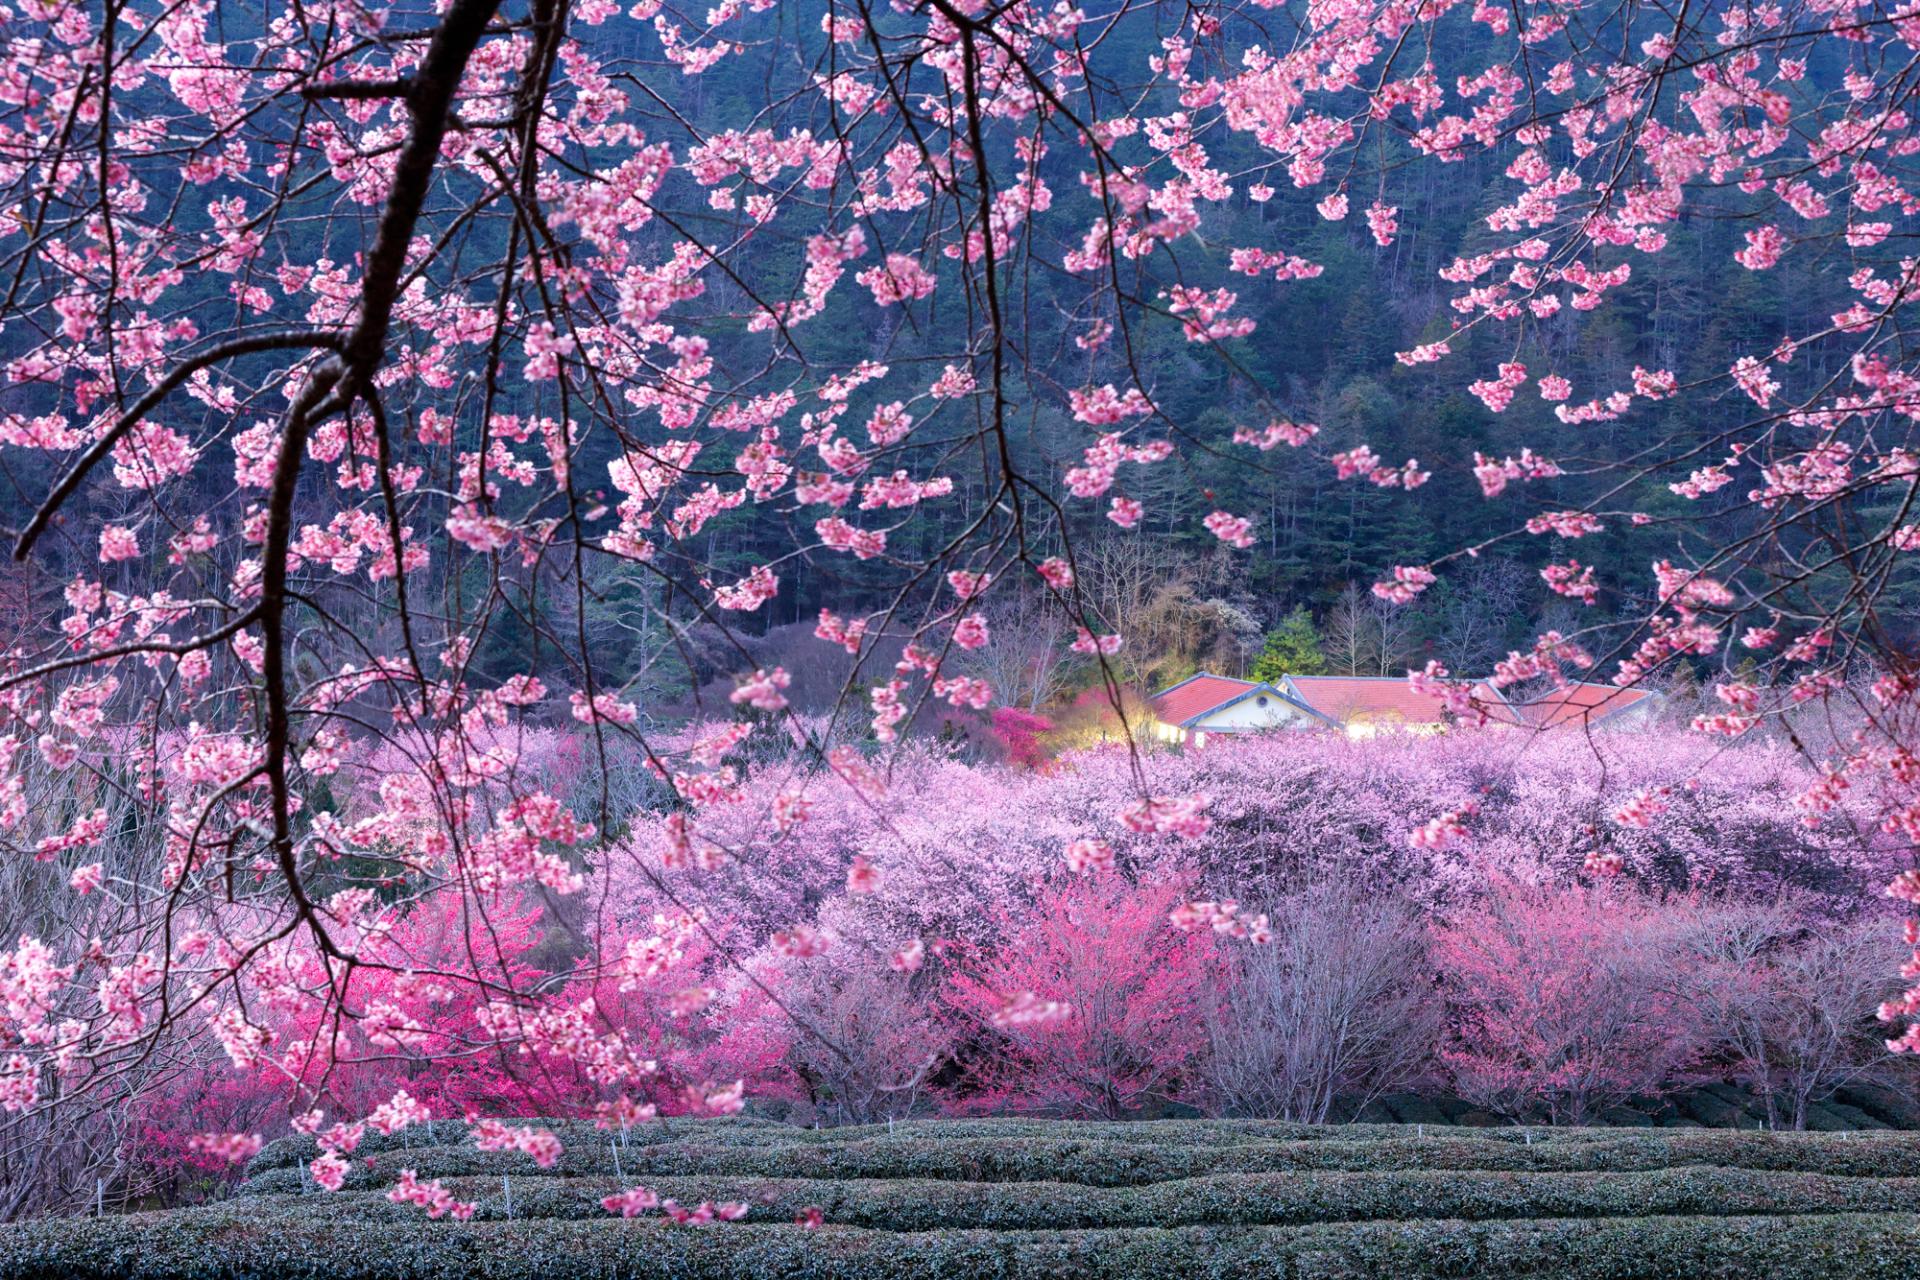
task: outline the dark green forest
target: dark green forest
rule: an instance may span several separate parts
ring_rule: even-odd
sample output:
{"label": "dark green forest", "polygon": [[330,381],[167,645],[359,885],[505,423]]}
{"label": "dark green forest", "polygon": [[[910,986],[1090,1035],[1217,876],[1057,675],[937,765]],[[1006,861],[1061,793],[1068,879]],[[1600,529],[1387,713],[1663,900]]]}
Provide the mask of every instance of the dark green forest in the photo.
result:
{"label": "dark green forest", "polygon": [[[1127,471],[1124,490],[1148,507],[1140,527],[1119,535],[1095,502],[1068,503],[1065,523],[1042,534],[1093,557],[1083,585],[1108,625],[1139,635],[1125,674],[1149,686],[1202,667],[1244,672],[1264,663],[1389,675],[1432,656],[1461,671],[1480,670],[1545,627],[1602,627],[1588,647],[1602,654],[1648,612],[1649,564],[1738,538],[1755,516],[1740,484],[1695,503],[1668,490],[1692,468],[1717,461],[1753,406],[1723,380],[1735,357],[1816,328],[1848,301],[1845,258],[1815,246],[1760,274],[1734,261],[1752,212],[1737,191],[1689,204],[1659,253],[1602,249],[1601,265],[1631,262],[1631,278],[1592,312],[1569,306],[1521,331],[1485,327],[1455,338],[1448,361],[1407,367],[1394,354],[1450,335],[1454,321],[1442,268],[1493,243],[1484,219],[1514,188],[1495,159],[1427,162],[1385,129],[1342,158],[1355,213],[1330,223],[1313,206],[1332,184],[1296,191],[1271,156],[1232,136],[1205,139],[1236,193],[1207,207],[1192,245],[1119,264],[1114,301],[1061,264],[1084,220],[1086,153],[1054,122],[1039,173],[1068,217],[1035,219],[1000,270],[1010,309],[1005,410],[1016,468],[1054,484],[1096,434],[1069,415],[1068,390],[1137,379],[1157,410],[1145,430],[1180,440],[1174,463]],[[783,556],[775,602],[740,624],[747,636],[810,623],[822,607],[858,615],[892,605],[900,562],[929,557],[977,518],[1001,463],[964,456],[978,402],[943,405],[955,428],[923,427],[889,461],[918,475],[953,475],[956,499],[922,507],[888,544],[892,563],[791,551],[809,541],[814,515],[785,499],[744,504],[715,518],[681,556],[717,578]],[[926,385],[957,352],[983,367],[977,292],[928,237],[923,263],[942,277],[931,305],[883,308],[850,282],[833,292],[824,313],[787,333],[749,332],[747,292],[719,279],[674,322],[710,343],[716,406],[878,361]],[[830,60],[829,46],[797,6],[779,6],[744,27],[772,53],[728,59],[696,79],[661,63],[642,24],[580,25],[572,36],[606,64],[650,134],[681,150],[736,127],[833,129],[816,98],[775,109]],[[698,619],[669,636],[676,588],[608,560],[591,560],[586,622],[598,653],[668,700],[752,663]],[[322,181],[289,199],[301,236],[283,231],[254,269],[352,262],[373,218]],[[542,663],[542,632],[574,608],[561,563],[500,582],[515,603],[492,628],[482,666],[504,672]],[[804,239],[831,218],[832,196],[742,240],[729,266],[763,298],[793,297],[805,268]],[[1563,426],[1533,384],[1550,372],[1571,380],[1574,405],[1630,385],[1635,367],[1672,371],[1681,386],[1712,384],[1604,422]],[[720,243],[741,236],[744,215],[705,207],[692,183],[671,175],[658,200],[676,211],[637,234],[636,258],[665,258],[685,233]],[[1157,299],[1173,283],[1232,288],[1255,330],[1215,346],[1190,343]],[[483,264],[507,248],[507,223],[479,220],[444,239],[428,271],[472,280],[472,299],[491,305]],[[1115,30],[1100,54],[1117,96],[1180,19],[1147,11]],[[1471,468],[1546,442],[1566,474],[1484,499]],[[1451,561],[1417,608],[1384,609],[1365,594],[1394,564],[1429,563],[1483,543],[1480,555]],[[1415,458],[1432,479],[1411,493],[1338,478],[1325,458],[1364,443],[1392,467]],[[68,542],[10,581],[13,612],[39,610],[93,551]],[[605,464],[629,444],[663,438],[658,421],[637,413],[629,426],[584,436],[575,469],[606,500]],[[485,433],[475,368],[453,389],[413,397],[408,419],[430,405],[456,418],[455,445],[473,449]],[[1515,532],[1527,513],[1547,505],[1596,511],[1606,528],[1576,545]],[[1227,272],[1227,250],[1244,246],[1295,254],[1321,266],[1318,278],[1282,282]],[[1572,557],[1594,567],[1604,593],[1586,610],[1541,590],[1539,566]],[[230,414],[176,397],[169,411],[214,453],[257,413]],[[1319,425],[1310,448],[1262,453],[1232,441],[1234,430],[1277,418]],[[202,334],[258,321],[234,304],[227,278],[208,273],[191,313]],[[1504,361],[1523,361],[1530,377],[1505,413],[1493,414],[1465,388]],[[58,470],[13,453],[4,460],[11,508],[24,519]],[[219,183],[172,191],[177,234],[204,235]],[[1227,554],[1199,522],[1216,508],[1251,516],[1256,540],[1248,552]],[[544,387],[502,378],[492,413],[552,412]],[[1126,338],[1090,355],[1071,341],[1088,320],[1124,312]],[[440,456],[410,511],[428,520],[455,484],[452,457]],[[1358,209],[1376,193],[1398,207],[1399,237],[1376,246]],[[198,473],[200,511],[233,510],[223,461]],[[1199,56],[1226,66],[1257,32],[1230,23]],[[905,219],[872,223],[876,251],[919,251]],[[907,135],[885,115],[852,136],[869,157]],[[27,415],[56,406],[48,387],[7,387],[5,407]],[[438,206],[443,223],[473,188],[473,174],[450,170]],[[42,338],[31,314],[0,336],[0,352],[13,357]],[[317,480],[303,488],[301,519],[325,522],[336,499]],[[695,480],[730,476],[731,436],[706,450]],[[1443,79],[1474,68],[1465,43],[1431,50]],[[83,497],[101,517],[129,498],[98,478]],[[1824,377],[1817,349],[1781,372]],[[1011,151],[1014,127],[995,123],[989,149]],[[1883,600],[1899,615],[1912,587],[1896,582]],[[458,557],[476,590],[491,570]],[[1263,181],[1276,191],[1266,202],[1245,193]],[[296,138],[291,117],[268,128]]]}

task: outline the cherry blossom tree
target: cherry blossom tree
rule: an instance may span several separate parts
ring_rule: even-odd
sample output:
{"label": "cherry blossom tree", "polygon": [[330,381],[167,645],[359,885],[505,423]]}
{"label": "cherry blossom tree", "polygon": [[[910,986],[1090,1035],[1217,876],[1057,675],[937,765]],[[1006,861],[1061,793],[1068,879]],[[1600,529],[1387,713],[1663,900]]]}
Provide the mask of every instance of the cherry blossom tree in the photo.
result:
{"label": "cherry blossom tree", "polygon": [[1183,891],[1175,884],[1134,885],[1110,875],[1066,883],[1045,893],[1023,920],[1008,921],[1008,944],[970,964],[963,959],[950,985],[952,1003],[989,1034],[970,1063],[970,1104],[1105,1119],[1126,1118],[1148,1105],[1199,1094],[1198,1063],[1205,1041],[1203,1018],[1216,979],[1211,921],[1169,920]]}
{"label": "cherry blossom tree", "polygon": [[[563,1059],[624,1115],[654,1060],[589,993],[628,962],[606,927],[609,860],[732,965],[727,920],[674,871],[742,875],[829,790],[885,828],[911,822],[856,739],[889,748],[924,705],[985,712],[1004,694],[957,657],[992,643],[996,592],[1045,590],[1116,709],[1129,636],[1082,588],[1077,539],[1192,528],[1233,556],[1257,545],[1250,514],[1218,507],[1192,473],[1216,453],[1398,495],[1455,475],[1513,511],[1505,534],[1393,566],[1372,592],[1402,606],[1472,557],[1546,539],[1541,591],[1581,606],[1618,604],[1603,624],[1549,631],[1496,666],[1496,687],[1583,671],[1626,687],[1685,661],[1721,670],[1702,733],[1738,737],[1843,703],[1856,729],[1805,745],[1827,764],[1797,803],[1820,819],[1852,792],[1902,841],[1920,830],[1915,674],[1881,602],[1919,542],[1904,221],[1917,210],[1907,71],[1918,34],[1905,11],[1868,0],[1667,8],[1348,0],[1169,6],[730,1],[698,14],[655,0],[449,0],[440,6],[31,0],[7,24],[0,170],[15,217],[0,226],[7,403],[0,452],[19,503],[15,551],[63,585],[64,612],[13,645],[0,680],[0,820],[11,857],[49,861],[77,899],[112,890],[123,922],[95,938],[29,924],[0,959],[0,1106],[15,1116],[119,1084],[209,1030],[232,1061],[279,1071],[296,1117],[332,1108],[323,1180],[338,1184],[358,1106],[333,1077],[364,1045],[445,1035],[392,990],[456,989],[504,1072]],[[1540,440],[1504,456],[1384,457],[1363,441],[1337,448],[1236,357],[1259,326],[1254,296],[1312,280],[1322,267],[1286,243],[1237,244],[1208,234],[1223,210],[1288,202],[1386,255],[1404,249],[1411,183],[1445,165],[1487,171],[1495,188],[1475,249],[1438,269],[1447,313],[1398,363],[1508,414],[1522,396],[1553,406]],[[1828,263],[1847,291],[1826,319],[1760,340],[1709,379],[1644,367],[1583,383],[1555,365],[1555,317],[1607,308],[1693,219],[1740,219],[1743,272]],[[627,592],[661,653],[720,647],[742,659],[723,725],[688,742],[656,733],[648,675],[611,666],[588,632],[609,592]],[[845,680],[825,724],[792,713],[789,669],[752,661],[751,635],[804,616]],[[1096,813],[1139,834],[1204,837],[1206,793],[1156,790],[1133,755]],[[1215,367],[1241,420],[1218,447],[1166,411],[1155,350]],[[519,756],[517,728],[561,724],[586,739],[586,795],[557,796]],[[575,902],[573,954],[522,965],[501,930],[527,896]],[[1673,535],[1646,582],[1601,581],[1570,544],[1625,527]],[[410,954],[398,921],[443,900],[467,912],[464,955]],[[748,738],[793,742],[788,779],[750,819],[739,813]],[[663,798],[640,824],[614,804],[611,758],[643,759]],[[1677,396],[1712,400],[1726,425],[1709,445],[1663,433],[1660,414]],[[140,854],[118,875],[100,850],[121,810]],[[86,806],[35,804],[38,771],[57,771]],[[1436,663],[1419,674],[1470,717],[1474,695]],[[1044,412],[1069,432],[1065,457],[1022,430]],[[549,1139],[511,1129],[487,1138],[550,1159]],[[1652,793],[1617,810],[1636,829],[1668,802]],[[706,86],[748,64],[753,101]],[[739,1091],[713,1080],[701,1107],[737,1108]],[[812,947],[798,916],[777,923],[795,953]],[[778,986],[734,964],[762,1000],[783,1004]],[[1623,454],[1590,444],[1600,430],[1633,432]],[[1892,890],[1920,902],[1920,872]]]}
{"label": "cherry blossom tree", "polygon": [[1682,1081],[1700,1047],[1698,1034],[1666,976],[1674,971],[1683,953],[1678,922],[1641,900],[1606,891],[1522,886],[1508,882],[1454,917],[1436,938],[1437,961],[1447,980],[1450,1041],[1440,1054],[1461,1096],[1501,1115],[1521,1118],[1539,1108],[1555,1123],[1588,1124],[1605,1108],[1636,1097],[1660,1096]]}

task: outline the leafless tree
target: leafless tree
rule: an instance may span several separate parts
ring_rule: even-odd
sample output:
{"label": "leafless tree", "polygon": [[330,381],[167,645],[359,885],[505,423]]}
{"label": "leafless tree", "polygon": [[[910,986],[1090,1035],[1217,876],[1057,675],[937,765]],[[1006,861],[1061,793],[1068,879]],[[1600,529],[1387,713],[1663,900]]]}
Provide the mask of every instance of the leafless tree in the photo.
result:
{"label": "leafless tree", "polygon": [[1113,661],[1124,680],[1137,684],[1143,682],[1166,647],[1164,607],[1168,592],[1177,588],[1188,571],[1187,564],[1166,541],[1135,535],[1112,535],[1087,543],[1078,553],[1081,600],[1090,611],[1126,637],[1125,646]]}
{"label": "leafless tree", "polygon": [[1024,585],[994,597],[986,611],[991,627],[991,640],[979,649],[963,655],[960,664],[968,673],[985,679],[993,686],[1002,704],[1036,711],[1067,689],[1076,658],[1070,647],[1074,637],[1072,621],[1053,594]]}
{"label": "leafless tree", "polygon": [[835,1043],[832,1049],[820,1037],[796,1037],[789,1052],[796,1068],[812,1089],[822,1117],[837,1123],[863,1124],[907,1117],[924,1097],[929,1080],[947,1058],[952,1034],[921,1002],[910,998],[904,976],[844,965],[803,964],[792,976],[787,1002],[792,1014],[806,1018]]}
{"label": "leafless tree", "polygon": [[1379,665],[1381,648],[1377,617],[1370,598],[1351,582],[1342,592],[1326,615],[1322,627],[1324,647],[1330,670],[1335,674],[1358,675],[1371,674]]}
{"label": "leafless tree", "polygon": [[1375,596],[1368,601],[1372,616],[1372,630],[1376,645],[1372,674],[1384,677],[1403,675],[1410,662],[1415,637],[1421,622],[1421,613],[1411,606],[1391,602]]}
{"label": "leafless tree", "polygon": [[1231,982],[1209,1026],[1208,1084],[1220,1108],[1229,1114],[1271,1117],[1306,1123],[1326,1123],[1337,1104],[1356,1109],[1411,1080],[1431,1052],[1438,1014],[1423,988],[1427,968],[1423,930],[1407,904],[1327,881],[1290,897],[1275,911],[1271,946],[1235,950]]}
{"label": "leafless tree", "polygon": [[1807,926],[1807,914],[1785,901],[1774,904],[1713,904],[1698,911],[1687,944],[1695,962],[1681,969],[1684,997],[1695,1008],[1710,1049],[1729,1060],[1737,1079],[1764,1101],[1771,1127],[1805,1129],[1808,1108],[1851,1082],[1885,1072],[1889,1065],[1874,1011],[1897,992],[1901,941],[1881,918]]}
{"label": "leafless tree", "polygon": [[1448,594],[1438,604],[1434,636],[1435,658],[1455,674],[1478,676],[1486,673],[1508,648],[1507,637],[1514,620],[1526,613],[1528,580],[1525,571],[1511,560],[1486,557],[1474,561],[1450,577]]}

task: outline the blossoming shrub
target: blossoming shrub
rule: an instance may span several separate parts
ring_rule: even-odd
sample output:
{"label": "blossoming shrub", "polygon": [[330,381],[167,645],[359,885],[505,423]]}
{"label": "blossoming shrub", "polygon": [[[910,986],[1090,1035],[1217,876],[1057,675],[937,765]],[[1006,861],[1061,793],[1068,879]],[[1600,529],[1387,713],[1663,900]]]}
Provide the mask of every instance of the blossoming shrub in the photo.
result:
{"label": "blossoming shrub", "polygon": [[[1805,822],[1794,800],[1812,780],[1812,770],[1785,744],[1756,743],[1728,749],[1681,732],[1651,728],[1644,732],[1520,734],[1493,729],[1433,736],[1389,735],[1356,742],[1320,732],[1209,740],[1205,749],[1154,755],[1145,766],[1153,791],[1211,796],[1209,829],[1181,846],[1211,891],[1269,904],[1311,879],[1329,876],[1371,888],[1397,887],[1428,907],[1477,890],[1495,873],[1542,881],[1572,881],[1595,853],[1618,855],[1625,878],[1661,892],[1709,888],[1766,899],[1784,887],[1802,888],[1848,908],[1878,889],[1900,854],[1897,842],[1878,833],[1862,812],[1844,808]],[[1046,791],[1049,806],[1066,812],[1099,813],[1103,795],[1125,792],[1134,767],[1123,750],[1079,754]],[[1408,830],[1439,814],[1474,808],[1462,837],[1422,848],[1408,844]],[[1611,816],[1631,795],[1665,788],[1665,807],[1644,826],[1621,826]],[[1115,842],[1124,859],[1134,842],[1122,835]]]}
{"label": "blossoming shrub", "polygon": [[[140,1123],[217,1134],[282,1132],[289,1082],[345,1111],[377,1109],[402,1090],[432,1115],[668,1116],[756,1106],[830,1124],[895,1119],[936,1109],[1116,1117],[1155,1113],[1175,1101],[1217,1113],[1321,1120],[1354,1115],[1383,1091],[1442,1091],[1511,1116],[1590,1121],[1612,1103],[1722,1079],[1779,1100],[1777,1123],[1790,1126],[1840,1084],[1885,1072],[1870,1015],[1883,984],[1826,983],[1861,997],[1815,1008],[1782,992],[1844,932],[1891,853],[1838,812],[1806,824],[1774,804],[1805,783],[1788,752],[1752,745],[1701,758],[1691,739],[1659,730],[1586,739],[1464,732],[1433,739],[1279,735],[1135,756],[1115,746],[1068,754],[1046,772],[975,761],[938,746],[912,746],[859,775],[859,786],[803,790],[817,760],[761,745],[750,756],[722,722],[687,727],[684,745],[731,771],[691,837],[672,808],[638,808],[601,856],[554,852],[553,874],[579,878],[573,895],[495,895],[479,910],[459,894],[388,906],[363,889],[328,906],[355,925],[356,965],[343,966],[297,937],[276,948],[243,990],[212,990],[206,1088],[159,1090],[141,1104]],[[516,751],[544,786],[591,788],[594,765],[566,735],[522,735]],[[343,825],[401,771],[380,758],[343,760],[333,795]],[[1185,837],[1108,817],[1138,786],[1186,800]],[[1737,957],[1712,952],[1702,929],[1764,908],[1778,919],[1766,949]],[[147,1144],[157,1182],[197,1179],[208,1160],[179,1142]],[[1405,813],[1450,815],[1442,837],[1410,841]],[[453,967],[485,974],[486,984],[449,987],[434,976]],[[1642,796],[1643,826],[1610,817]]]}
{"label": "blossoming shrub", "polygon": [[1681,918],[1631,893],[1500,882],[1470,907],[1462,908],[1436,932],[1435,960],[1449,1006],[1449,1037],[1439,1056],[1460,1095],[1497,1113],[1519,1119],[1538,1108],[1557,1123],[1586,1124],[1608,1106],[1665,1092],[1694,1064],[1702,1037],[1679,988],[1682,961]]}
{"label": "blossoming shrub", "polygon": [[959,1104],[968,1109],[1030,1111],[1081,1117],[1122,1118],[1158,1102],[1199,1096],[1198,1063],[1205,1046],[1204,1021],[1219,980],[1218,955],[1211,933],[1178,929],[1168,917],[1187,895],[1178,881],[1134,885],[1114,876],[1049,884],[1031,907],[1006,921],[1004,943],[994,951],[957,961],[947,998],[988,1032],[967,1058],[968,1084]]}
{"label": "blossoming shrub", "polygon": [[[975,943],[992,938],[1007,904],[1029,902],[1077,838],[1105,839],[1122,871],[1152,876],[1173,860],[1199,873],[1196,894],[1273,906],[1310,881],[1333,879],[1371,892],[1395,890],[1427,909],[1476,892],[1496,873],[1541,882],[1578,880],[1593,854],[1617,855],[1624,879],[1660,891],[1708,889],[1764,900],[1784,888],[1800,888],[1836,909],[1851,909],[1877,886],[1899,850],[1846,809],[1804,823],[1791,801],[1811,775],[1787,747],[1755,744],[1724,750],[1675,731],[1595,736],[1463,732],[1434,738],[1388,736],[1359,743],[1316,732],[1214,740],[1203,750],[1135,756],[1114,745],[1068,754],[1046,775],[970,764],[930,746],[902,750],[869,791],[830,788],[808,796],[804,819],[781,828],[782,801],[807,777],[804,758],[767,762],[738,782],[728,802],[702,812],[710,857],[675,854],[672,813],[641,815],[604,870],[615,901],[657,899],[650,875],[710,906],[749,939],[805,919],[885,955],[909,937],[943,937]],[[1143,784],[1155,794],[1208,796],[1206,827],[1188,840],[1132,831],[1110,815]],[[1408,844],[1408,829],[1427,817],[1474,806],[1463,837],[1422,848]],[[1629,795],[1664,787],[1672,793],[1647,826],[1621,826],[1609,818]],[[840,894],[854,857],[865,857],[879,874],[870,894]]]}

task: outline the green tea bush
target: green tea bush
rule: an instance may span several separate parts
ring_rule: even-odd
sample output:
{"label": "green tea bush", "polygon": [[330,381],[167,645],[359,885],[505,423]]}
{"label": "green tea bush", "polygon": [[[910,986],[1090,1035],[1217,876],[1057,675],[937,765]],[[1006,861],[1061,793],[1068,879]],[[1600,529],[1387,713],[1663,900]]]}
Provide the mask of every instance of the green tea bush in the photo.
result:
{"label": "green tea bush", "polygon": [[1722,1277],[1766,1277],[1770,1280],[1866,1280],[1906,1275],[1908,1254],[1920,1241],[1920,1218],[1906,1213],[1814,1217],[1546,1219],[1473,1223],[1454,1220],[1275,1227],[1132,1228],[1104,1230],[898,1232],[831,1225],[813,1233],[791,1225],[733,1224],[723,1228],[678,1228],[646,1220],[365,1223],[260,1219],[229,1205],[156,1219],[137,1217],[14,1227],[0,1235],[0,1275],[27,1280],[449,1280],[665,1280],[765,1280],[766,1276],[850,1280],[932,1280],[936,1277],[1077,1278],[1295,1277],[1316,1280],[1374,1277],[1557,1277],[1563,1280],[1711,1280]]}
{"label": "green tea bush", "polygon": [[[366,1141],[340,1193],[322,1193],[300,1179],[312,1145],[288,1140],[261,1151],[237,1197],[217,1205],[167,1212],[0,1227],[0,1280],[645,1280],[762,1280],[907,1280],[919,1277],[1363,1277],[1761,1278],[1892,1277],[1920,1235],[1920,1141],[1897,1134],[1842,1135],[1620,1130],[1450,1130],[1430,1136],[1407,1126],[1324,1128],[1204,1120],[1125,1125],[1029,1121],[944,1121],[824,1132],[734,1120],[671,1123],[619,1136],[577,1124],[555,1126],[569,1146],[559,1165],[543,1172],[523,1155],[475,1151],[460,1125]],[[745,1221],[694,1227],[608,1215],[600,1199],[638,1183],[683,1204],[735,1200],[750,1206]],[[385,1195],[404,1168],[477,1205],[472,1222],[437,1221]],[[809,1232],[794,1217],[817,1206],[826,1225]]]}

